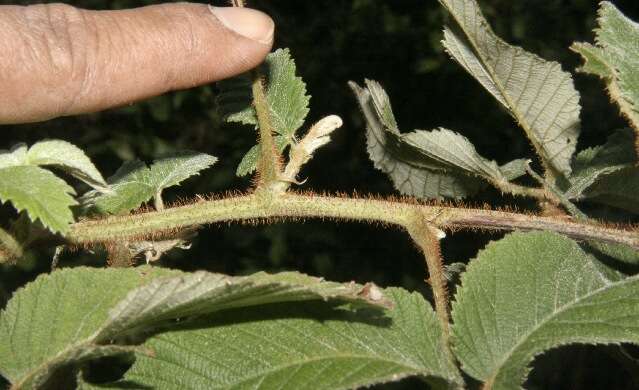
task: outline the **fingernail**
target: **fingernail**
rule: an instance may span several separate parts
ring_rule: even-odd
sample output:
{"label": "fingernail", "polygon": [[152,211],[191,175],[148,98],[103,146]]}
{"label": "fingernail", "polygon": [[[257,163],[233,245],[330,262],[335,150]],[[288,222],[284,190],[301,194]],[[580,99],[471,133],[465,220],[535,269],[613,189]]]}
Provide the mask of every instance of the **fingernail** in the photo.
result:
{"label": "fingernail", "polygon": [[225,7],[214,7],[209,4],[209,9],[224,26],[229,29],[240,35],[263,44],[271,44],[273,39],[274,31],[274,22],[269,16],[259,11],[247,8]]}

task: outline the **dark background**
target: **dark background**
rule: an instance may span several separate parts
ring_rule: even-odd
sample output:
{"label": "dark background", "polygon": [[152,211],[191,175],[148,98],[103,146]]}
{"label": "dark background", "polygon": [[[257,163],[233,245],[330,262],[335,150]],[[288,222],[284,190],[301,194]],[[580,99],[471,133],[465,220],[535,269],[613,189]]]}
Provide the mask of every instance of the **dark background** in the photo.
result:
{"label": "dark background", "polygon": [[[254,0],[249,4],[270,14],[277,21],[276,47],[289,47],[312,97],[309,124],[328,114],[340,115],[346,124],[333,135],[333,142],[321,150],[301,173],[308,181],[301,188],[308,190],[386,195],[394,193],[391,182],[371,165],[366,153],[363,123],[346,81],[370,78],[380,81],[388,91],[402,131],[442,126],[458,131],[473,141],[480,153],[501,163],[533,154],[522,132],[496,101],[444,53],[440,43],[445,14],[435,0],[331,0],[314,1]],[[190,251],[173,251],[162,260],[162,265],[188,270],[203,269],[237,275],[258,271],[298,270],[338,281],[373,281],[382,286],[399,286],[429,294],[424,280],[427,276],[422,256],[415,250],[407,235],[399,230],[361,224],[308,221],[301,223],[284,223],[268,226],[219,225],[203,229]],[[112,174],[123,161],[137,157],[148,161],[170,150],[189,149],[210,153],[220,158],[218,165],[179,188],[168,192],[170,200],[232,189],[247,190],[251,180],[235,178],[234,171],[242,156],[256,141],[251,128],[222,124],[215,106],[215,87],[211,85],[190,90],[170,93],[136,105],[95,114],[53,120],[45,123],[3,127],[0,133],[0,149],[18,142],[32,143],[44,137],[65,139],[85,149],[105,176]],[[590,0],[482,0],[482,9],[497,33],[507,41],[562,64],[565,70],[574,71],[580,62],[578,56],[567,49],[573,41],[593,41],[597,2]],[[629,374],[612,358],[609,350],[590,347],[568,347],[554,350],[537,359],[528,388],[635,388]],[[601,83],[592,77],[576,74],[575,82],[582,95],[582,132],[578,149],[603,143],[612,129],[625,125],[603,91]],[[15,289],[50,268],[52,249],[35,249],[17,266],[0,266],[0,308]],[[459,232],[443,241],[446,262],[467,261],[490,240],[500,237],[495,234]],[[487,190],[466,203],[534,207],[527,203]],[[123,8],[155,3],[151,1],[119,1],[89,0],[68,3],[91,9]],[[104,253],[63,255],[60,266],[104,265]],[[639,1],[630,0],[613,2],[632,19],[639,20]],[[0,212],[6,222],[12,215],[12,209],[4,205]],[[407,388],[420,383],[408,380],[397,386]],[[1,0],[0,4],[34,3]]]}

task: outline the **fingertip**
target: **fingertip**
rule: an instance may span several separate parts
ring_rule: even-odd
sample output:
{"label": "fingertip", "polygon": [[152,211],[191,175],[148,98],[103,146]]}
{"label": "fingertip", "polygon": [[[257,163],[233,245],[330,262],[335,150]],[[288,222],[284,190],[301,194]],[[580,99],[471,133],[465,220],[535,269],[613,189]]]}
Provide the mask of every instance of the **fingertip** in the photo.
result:
{"label": "fingertip", "polygon": [[182,3],[168,3],[127,10],[109,11],[90,11],[53,5],[21,7],[0,6],[0,23],[9,27],[0,30],[0,49],[17,55],[0,57],[0,77],[6,92],[0,96],[0,123],[19,123],[50,119],[55,116],[72,115],[97,111],[127,104],[170,91],[189,88],[227,78],[247,71],[262,63],[272,47],[275,27],[272,19],[262,12],[250,9],[212,8],[204,4]]}
{"label": "fingertip", "polygon": [[215,17],[227,28],[237,34],[268,46],[272,46],[274,34],[275,26],[274,22],[269,16],[262,12],[257,10],[247,8],[227,7],[215,7],[208,4],[208,8]]}

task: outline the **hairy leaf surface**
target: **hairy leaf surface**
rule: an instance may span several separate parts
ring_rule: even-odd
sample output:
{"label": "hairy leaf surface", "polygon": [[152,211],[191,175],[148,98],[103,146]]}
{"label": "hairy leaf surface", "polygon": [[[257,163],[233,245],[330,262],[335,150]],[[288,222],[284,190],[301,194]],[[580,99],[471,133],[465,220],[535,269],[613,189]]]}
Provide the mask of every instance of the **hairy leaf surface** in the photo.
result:
{"label": "hairy leaf surface", "polygon": [[571,158],[575,150],[580,128],[579,112],[580,114],[579,95],[574,87],[572,78],[569,73],[562,71],[560,64],[544,60],[520,48],[507,44],[493,32],[475,0],[439,0],[449,12],[457,24],[444,28],[444,45],[449,54],[490,92],[500,103],[506,107],[524,130],[544,163],[565,176],[569,176],[571,172]]}
{"label": "hairy leaf surface", "polygon": [[[302,126],[309,111],[308,105],[311,97],[306,94],[306,86],[302,79],[296,76],[296,67],[288,49],[279,49],[268,55],[261,69],[266,78],[266,98],[269,106],[271,119],[280,150],[283,150],[294,141],[295,132]],[[258,125],[255,110],[251,104],[251,85],[249,76],[243,75],[235,80],[219,82],[221,92],[218,99],[218,104],[226,121],[247,124]],[[238,168],[237,173],[239,177],[254,171],[260,154],[259,148],[249,151]]]}
{"label": "hairy leaf surface", "polygon": [[54,232],[65,233],[74,219],[70,207],[77,203],[72,196],[76,192],[65,181],[59,178],[49,171],[35,166],[23,165],[0,167],[0,199],[1,203],[11,202],[18,211],[25,210],[31,221],[41,220],[42,224]]}
{"label": "hairy leaf surface", "polygon": [[639,132],[639,25],[625,16],[611,3],[603,0],[600,4],[598,23],[600,27],[595,30],[596,36],[596,46],[586,43],[574,43],[571,48],[582,56],[585,61],[581,71],[599,76],[606,81],[612,99],[616,101],[622,112],[629,120],[635,130]]}
{"label": "hairy leaf surface", "polygon": [[569,178],[570,186],[565,193],[568,198],[577,200],[588,197],[588,189],[599,180],[606,180],[605,177],[621,170],[633,167],[636,160],[634,148],[634,137],[633,132],[629,129],[621,129],[610,136],[606,144],[593,148],[586,149],[577,154],[573,166],[573,175]]}
{"label": "hairy leaf surface", "polygon": [[639,214],[639,169],[636,167],[626,167],[610,175],[603,176],[592,186],[587,191],[586,196],[591,200],[606,204],[638,214]]}
{"label": "hairy leaf surface", "polygon": [[[386,289],[383,293],[393,301],[395,308],[382,317],[368,311],[354,311],[329,308],[325,305],[310,303],[302,305],[273,305],[252,309],[225,311],[224,315],[208,317],[197,325],[193,324],[182,330],[160,334],[149,339],[144,346],[156,352],[153,356],[138,354],[136,362],[121,381],[106,388],[120,388],[126,383],[157,388],[196,388],[217,389],[221,388],[246,389],[252,388],[305,389],[344,389],[397,380],[403,377],[416,375],[454,384],[462,383],[457,370],[446,354],[440,326],[432,309],[419,294],[412,294],[400,289]],[[85,384],[82,389],[95,388]]]}
{"label": "hairy leaf surface", "polygon": [[584,150],[576,156],[573,176],[569,179],[571,186],[566,193],[569,198],[579,200],[584,199],[613,206],[622,209],[631,211],[639,214],[639,170],[636,166],[636,157],[634,147],[634,135],[631,129],[621,129],[610,136],[606,144],[601,146]]}
{"label": "hairy leaf surface", "polygon": [[109,177],[107,180],[112,190],[110,193],[102,194],[95,191],[91,191],[82,196],[80,200],[84,207],[95,211],[101,214],[114,214],[125,213],[138,207],[143,203],[151,199],[155,194],[154,188],[150,184],[148,180],[150,172],[146,164],[138,160],[126,161],[116,172],[113,176]]}
{"label": "hairy leaf surface", "polygon": [[[238,166],[236,171],[236,175],[240,177],[245,176],[255,171],[258,162],[261,156],[261,152],[260,145],[254,145],[245,155]],[[276,135],[274,138],[274,142],[280,153],[282,153],[286,147],[290,144],[288,139],[280,135]]]}
{"label": "hairy leaf surface", "polygon": [[116,214],[130,211],[143,203],[160,194],[163,189],[178,185],[183,181],[210,167],[218,160],[214,157],[207,154],[185,151],[156,160],[150,167],[138,160],[125,162],[112,177],[107,180],[111,187],[112,192],[101,194],[96,191],[92,191],[84,195],[81,200],[85,207],[104,214]]}
{"label": "hairy leaf surface", "polygon": [[168,328],[176,326],[177,322],[171,320],[210,313],[225,309],[261,305],[269,303],[334,299],[355,303],[361,306],[380,306],[388,303],[377,287],[331,283],[296,273],[273,275],[261,273],[246,277],[231,277],[203,272],[187,274],[155,267],[141,267],[126,269],[99,269],[79,268],[67,269],[42,276],[16,293],[0,316],[0,373],[14,385],[34,388],[42,385],[61,368],[107,354],[120,354],[132,351],[132,346],[126,344],[150,331],[159,331],[158,327]]}
{"label": "hairy leaf surface", "polygon": [[489,244],[468,267],[461,280],[461,284],[452,307],[453,326],[452,331],[453,348],[465,371],[476,379],[490,383],[493,389],[512,389],[521,387],[528,372],[527,366],[535,356],[546,350],[570,343],[604,344],[626,342],[639,343],[639,276],[623,278],[600,263],[592,256],[586,253],[572,240],[550,232],[531,233],[514,233],[499,241]]}
{"label": "hairy leaf surface", "polygon": [[27,154],[28,148],[24,143],[20,143],[12,146],[10,150],[0,150],[0,168],[13,167],[11,166],[29,165],[26,163],[27,159]]}
{"label": "hairy leaf surface", "polygon": [[186,151],[182,152],[156,160],[150,167],[150,174],[149,183],[157,191],[174,186],[178,185],[183,181],[193,176],[198,175],[202,171],[212,166],[217,162],[217,158],[206,154]]}
{"label": "hairy leaf surface", "polygon": [[376,167],[389,175],[396,188],[405,194],[425,198],[439,198],[444,197],[459,198],[474,194],[483,184],[479,177],[491,182],[505,182],[525,174],[525,164],[520,162],[510,162],[504,172],[494,161],[488,160],[479,155],[470,141],[459,134],[443,128],[431,131],[418,130],[405,134],[401,134],[393,114],[389,98],[379,83],[366,79],[366,88],[362,88],[353,82],[349,84],[355,93],[367,123],[367,142],[369,154]]}
{"label": "hairy leaf surface", "polygon": [[53,165],[63,170],[86,183],[92,187],[102,191],[108,191],[108,187],[103,177],[91,161],[81,149],[74,145],[68,142],[60,140],[45,140],[36,143],[27,149],[26,145],[22,144],[15,145],[10,151],[0,152],[0,167],[28,165],[37,166],[44,166]]}

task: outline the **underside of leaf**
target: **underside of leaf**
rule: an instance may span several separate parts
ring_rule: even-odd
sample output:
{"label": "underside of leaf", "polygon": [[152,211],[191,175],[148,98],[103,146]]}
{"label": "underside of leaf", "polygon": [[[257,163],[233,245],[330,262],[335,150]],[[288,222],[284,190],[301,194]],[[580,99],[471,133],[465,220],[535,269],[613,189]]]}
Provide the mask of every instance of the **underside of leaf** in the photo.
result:
{"label": "underside of leaf", "polygon": [[[567,198],[577,200],[589,197],[589,188],[602,180],[608,180],[618,172],[626,168],[632,168],[635,164],[636,159],[633,145],[634,137],[632,130],[628,129],[621,129],[612,134],[604,145],[595,148],[591,148],[581,151],[575,158],[573,165],[573,174],[569,179],[570,185],[565,194]],[[605,188],[615,188],[606,185]],[[632,192],[628,191],[630,196]]]}
{"label": "underside of leaf", "polygon": [[484,185],[483,180],[494,183],[504,183],[525,174],[526,163],[518,161],[505,164],[504,171],[493,161],[488,160],[479,155],[470,141],[461,135],[450,130],[441,128],[431,131],[418,130],[405,134],[401,134],[393,114],[388,96],[379,83],[366,79],[366,88],[362,88],[353,82],[349,83],[357,98],[367,123],[367,142],[369,154],[376,167],[389,175],[396,188],[405,194],[425,198],[460,198],[474,194]]}
{"label": "underside of leaf", "polygon": [[584,65],[579,69],[583,72],[597,75],[606,81],[611,98],[618,104],[622,112],[636,132],[639,132],[639,25],[625,16],[611,3],[603,0],[600,4],[598,23],[600,27],[595,30],[596,36],[596,46],[586,43],[575,43],[570,47],[584,58]]}
{"label": "underside of leaf", "polygon": [[444,29],[444,45],[449,54],[490,92],[500,103],[506,107],[524,130],[546,167],[567,176],[571,173],[570,161],[575,150],[580,130],[580,115],[579,95],[574,87],[571,75],[563,71],[559,63],[546,61],[520,48],[507,44],[493,32],[475,0],[439,0],[452,16],[454,24]]}

